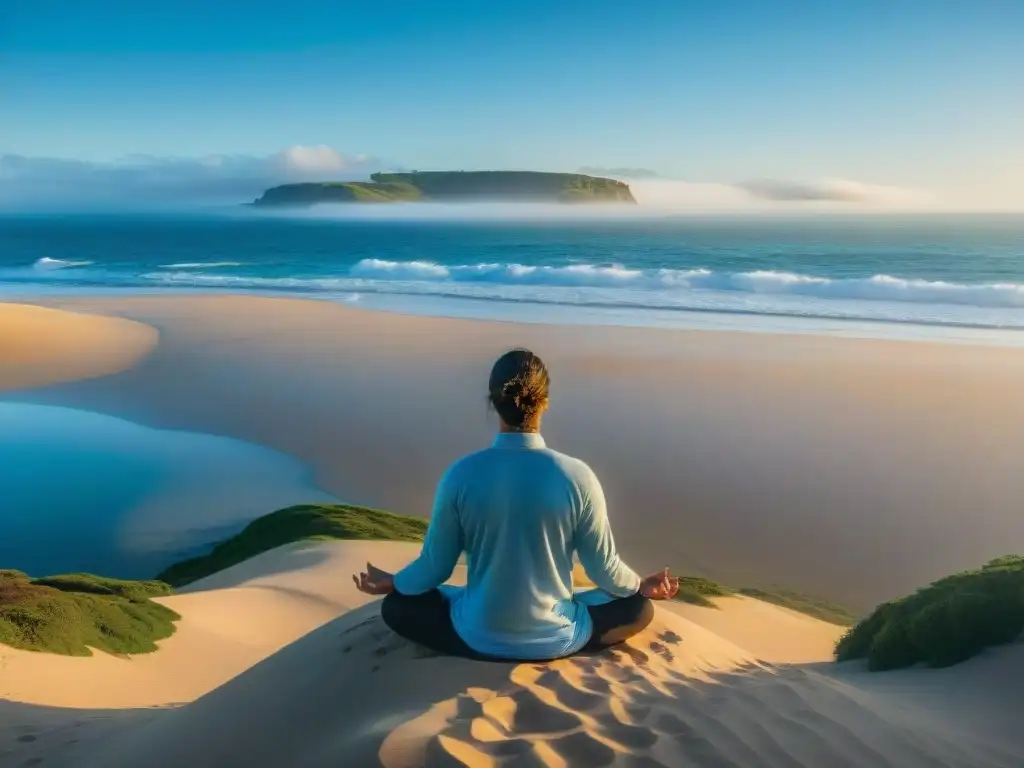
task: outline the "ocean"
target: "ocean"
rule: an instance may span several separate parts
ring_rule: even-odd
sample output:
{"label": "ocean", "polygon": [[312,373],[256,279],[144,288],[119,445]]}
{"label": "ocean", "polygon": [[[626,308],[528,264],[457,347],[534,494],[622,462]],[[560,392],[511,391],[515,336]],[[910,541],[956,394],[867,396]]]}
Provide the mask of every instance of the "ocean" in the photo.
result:
{"label": "ocean", "polygon": [[1018,215],[767,217],[561,217],[549,212],[534,217],[421,208],[413,212],[394,206],[386,212],[318,209],[303,215],[266,214],[245,210],[200,214],[0,215],[0,299],[42,295],[232,291],[326,299],[391,311],[547,322],[582,322],[923,338],[1021,344],[1024,326],[1024,217]]}

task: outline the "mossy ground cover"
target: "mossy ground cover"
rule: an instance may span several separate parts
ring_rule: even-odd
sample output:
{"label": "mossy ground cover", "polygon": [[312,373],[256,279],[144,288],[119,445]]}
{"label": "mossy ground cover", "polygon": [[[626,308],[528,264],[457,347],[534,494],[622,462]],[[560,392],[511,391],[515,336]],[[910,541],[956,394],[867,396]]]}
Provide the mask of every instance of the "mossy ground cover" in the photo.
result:
{"label": "mossy ground cover", "polygon": [[295,506],[280,510],[253,521],[239,533],[215,545],[210,553],[175,564],[163,571],[157,578],[174,586],[182,586],[237,564],[259,554],[289,543],[305,540],[358,539],[365,540],[422,541],[427,527],[426,519],[349,505],[324,505],[317,504]]}
{"label": "mossy ground cover", "polygon": [[746,587],[735,589],[710,579],[694,576],[681,576],[680,581],[680,589],[675,599],[702,607],[719,608],[712,598],[725,597],[746,596],[788,608],[803,613],[820,620],[841,626],[848,626],[855,621],[855,615],[844,607],[823,598],[783,588],[758,588]]}
{"label": "mossy ground cover", "polygon": [[748,587],[737,590],[740,594],[791,609],[823,621],[840,626],[851,626],[856,620],[858,616],[845,607],[826,599],[801,592],[779,587],[766,589]]}
{"label": "mossy ground cover", "polygon": [[170,585],[155,581],[126,581],[99,577],[87,574],[73,574],[34,579],[18,571],[0,569],[0,643],[24,650],[49,652],[75,656],[88,656],[96,649],[115,654],[135,654],[156,651],[156,642],[173,635],[178,614],[166,607],[154,602],[149,598],[170,594]]}
{"label": "mossy ground cover", "polygon": [[941,579],[905,598],[884,603],[847,633],[837,644],[835,656],[839,662],[865,658],[869,669],[878,671],[909,667],[921,663],[934,667],[945,667],[967,660],[989,647],[1015,641],[1024,631],[1024,556],[1011,555],[992,560],[980,569],[962,572]]}
{"label": "mossy ground cover", "polygon": [[735,595],[734,590],[710,579],[693,576],[681,576],[679,591],[674,599],[683,602],[708,608],[719,608],[710,598],[717,597],[726,597]]}

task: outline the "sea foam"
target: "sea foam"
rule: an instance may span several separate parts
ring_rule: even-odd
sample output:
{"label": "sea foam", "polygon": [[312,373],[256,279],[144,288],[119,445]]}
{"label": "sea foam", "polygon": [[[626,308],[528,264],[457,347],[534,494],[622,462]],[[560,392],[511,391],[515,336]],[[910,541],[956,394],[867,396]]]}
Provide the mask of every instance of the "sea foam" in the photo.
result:
{"label": "sea foam", "polygon": [[42,257],[33,264],[33,269],[40,271],[51,271],[68,268],[91,266],[95,262],[89,261],[73,261],[58,259],[47,257]]}
{"label": "sea foam", "polygon": [[680,270],[667,269],[643,270],[614,265],[573,264],[565,266],[535,266],[488,263],[450,266],[423,261],[400,262],[365,258],[352,268],[349,276],[367,279],[486,283],[496,284],[665,290],[697,290],[728,291],[772,295],[793,295],[832,299],[951,304],[985,307],[1024,308],[1024,285],[1015,283],[968,284],[903,278],[882,274],[861,278],[837,279],[779,271],[763,270],[735,273],[723,273],[702,269]]}

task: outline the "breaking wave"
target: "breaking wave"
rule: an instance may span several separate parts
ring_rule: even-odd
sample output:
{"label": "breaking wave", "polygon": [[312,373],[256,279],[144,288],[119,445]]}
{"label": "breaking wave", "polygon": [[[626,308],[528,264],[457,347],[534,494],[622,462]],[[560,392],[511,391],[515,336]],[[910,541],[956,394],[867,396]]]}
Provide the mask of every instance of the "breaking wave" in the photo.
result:
{"label": "breaking wave", "polygon": [[52,271],[60,269],[91,266],[94,262],[90,261],[71,261],[44,257],[37,260],[33,265],[33,269],[40,271]]}
{"label": "breaking wave", "polygon": [[1024,328],[1024,283],[1002,282],[971,283],[906,278],[883,274],[860,277],[828,277],[776,270],[720,271],[709,269],[634,268],[618,264],[568,263],[561,265],[526,265],[518,263],[476,263],[449,265],[423,260],[405,261],[367,258],[347,267],[338,265],[327,270],[306,266],[267,273],[249,262],[179,262],[150,267],[148,272],[93,267],[87,262],[41,259],[30,269],[0,270],[0,282],[54,284],[76,288],[103,287],[185,290],[211,290],[316,295],[334,300],[359,301],[362,296],[424,297],[634,310],[686,311],[821,318],[992,328]]}
{"label": "breaking wave", "polygon": [[421,261],[400,262],[365,258],[351,269],[350,277],[374,280],[420,281],[587,288],[618,288],[666,291],[726,291],[765,295],[794,295],[820,298],[964,305],[991,308],[1024,308],[1024,284],[1012,283],[969,284],[903,278],[880,274],[871,277],[839,279],[777,271],[764,270],[736,273],[721,273],[703,269],[679,270],[668,269],[648,270],[627,268],[620,265],[597,266],[586,264],[573,264],[565,266],[530,266],[519,264],[482,264],[450,266]]}

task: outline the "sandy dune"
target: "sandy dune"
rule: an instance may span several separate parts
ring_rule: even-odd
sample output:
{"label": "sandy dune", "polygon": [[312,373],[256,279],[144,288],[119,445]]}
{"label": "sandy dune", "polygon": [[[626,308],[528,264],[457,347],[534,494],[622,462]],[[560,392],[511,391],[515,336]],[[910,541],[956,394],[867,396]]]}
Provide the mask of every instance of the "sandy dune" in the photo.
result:
{"label": "sandy dune", "polygon": [[[956,697],[963,691],[983,691],[994,661],[1005,674],[1024,669],[1024,647],[1009,648],[953,670],[876,675],[825,662],[840,629],[753,599],[723,599],[721,611],[666,603],[651,630],[619,650],[547,664],[488,664],[436,657],[393,636],[380,622],[377,608],[349,586],[348,574],[368,560],[394,568],[412,557],[416,545],[374,542],[319,542],[279,548],[196,584],[166,602],[184,615],[178,632],[154,654],[125,659],[97,655],[87,660],[4,651],[0,663],[0,766],[33,765],[111,768],[214,766],[483,766],[834,766],[1017,766],[1024,757],[1024,741],[1001,712],[1020,711],[1024,697],[1020,690],[971,700],[977,718],[965,722]],[[999,709],[981,718],[986,700]]]}
{"label": "sandy dune", "polygon": [[829,658],[842,630],[833,625],[785,608],[748,597],[738,596],[713,600],[721,609],[716,611],[680,602],[665,603],[665,609],[696,623],[760,659],[773,662],[800,663],[818,662]]}
{"label": "sandy dune", "polygon": [[103,654],[82,658],[23,652],[0,645],[0,695],[8,700],[50,706],[105,709],[161,706],[192,701],[319,626],[367,602],[368,598],[354,589],[348,576],[372,557],[380,567],[397,569],[414,556],[418,545],[393,542],[382,548],[379,542],[296,543],[272,551],[192,585],[171,597],[159,599],[184,617],[174,635],[162,643],[158,653],[140,655],[127,660]]}
{"label": "sandy dune", "polygon": [[0,391],[28,388],[48,384],[100,377],[128,369],[153,349],[157,342],[158,334],[154,328],[128,320],[92,315],[85,315],[26,305],[0,303]]}

